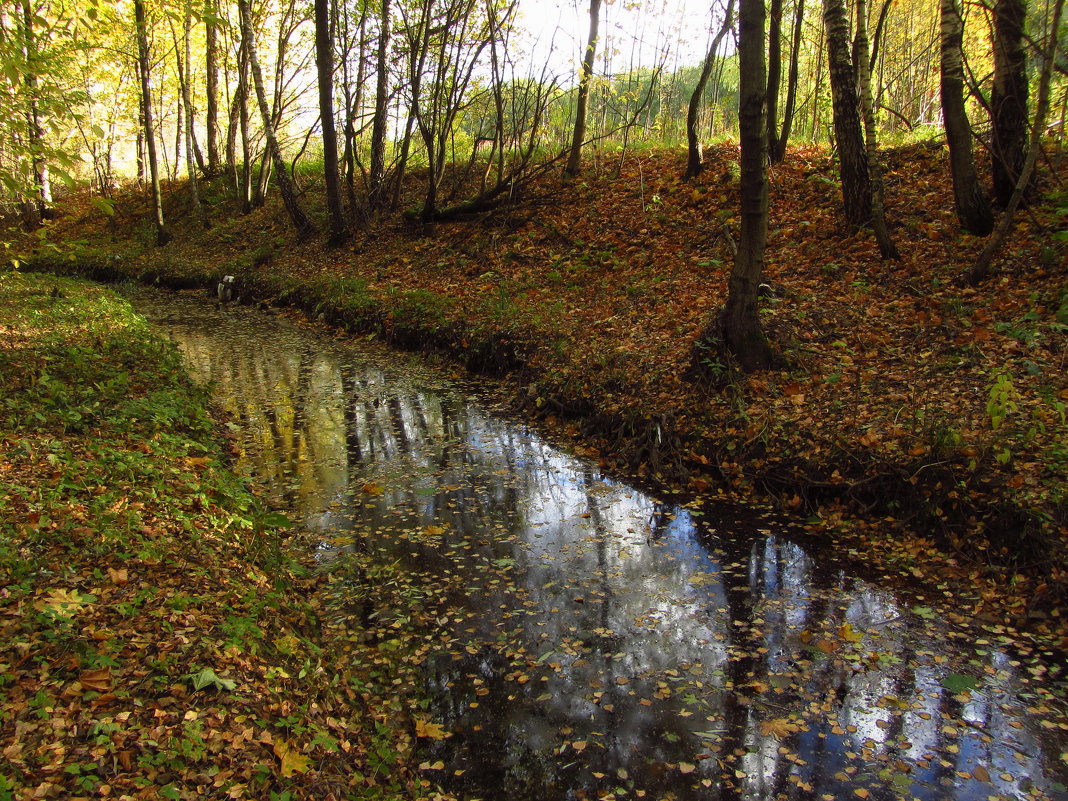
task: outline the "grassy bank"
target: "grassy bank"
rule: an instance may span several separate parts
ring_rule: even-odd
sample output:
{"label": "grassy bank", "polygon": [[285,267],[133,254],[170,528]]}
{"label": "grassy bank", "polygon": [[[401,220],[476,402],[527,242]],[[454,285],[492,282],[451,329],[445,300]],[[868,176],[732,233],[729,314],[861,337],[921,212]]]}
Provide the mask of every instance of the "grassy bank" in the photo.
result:
{"label": "grassy bank", "polygon": [[[187,214],[182,186],[169,187],[166,210],[176,241],[156,249],[143,196],[133,191],[120,197],[112,220],[84,198],[74,198],[47,232],[60,254],[37,248],[29,261],[39,266],[210,288],[223,273],[238,275],[246,299],[299,306],[352,330],[369,331],[401,345],[442,350],[475,368],[509,376],[517,404],[574,437],[606,462],[698,495],[769,496],[856,559],[934,582],[975,589],[974,614],[1063,631],[1068,572],[1064,539],[1068,477],[1065,351],[1068,327],[1068,273],[1063,236],[1065,208],[1055,186],[1020,221],[991,282],[975,290],[959,281],[983,245],[956,228],[946,150],[923,145],[887,154],[888,215],[903,259],[882,263],[870,234],[844,230],[832,165],[824,151],[795,151],[772,174],[772,223],[765,276],[772,288],[761,315],[780,358],[778,369],[749,377],[737,372],[728,354],[700,338],[723,299],[737,225],[735,149],[713,149],[700,180],[683,184],[678,152],[636,156],[567,185],[549,175],[506,209],[458,222],[425,227],[393,214],[360,225],[348,245],[331,251],[320,239],[296,246],[279,204],[240,216],[221,178],[205,187],[214,226],[202,231]],[[321,224],[324,208],[316,185],[303,198]],[[421,188],[412,180],[404,203],[415,204]]]}
{"label": "grassy bank", "polygon": [[207,411],[207,391],[190,383],[174,346],[153,333],[124,300],[97,286],[65,278],[0,273],[0,588],[0,799],[101,797],[269,799],[416,798],[429,789],[408,768],[414,737],[402,680],[371,647],[360,646],[329,607],[330,585],[346,586],[345,572],[311,573],[282,542],[283,517],[260,509],[241,481],[227,469],[230,446]]}

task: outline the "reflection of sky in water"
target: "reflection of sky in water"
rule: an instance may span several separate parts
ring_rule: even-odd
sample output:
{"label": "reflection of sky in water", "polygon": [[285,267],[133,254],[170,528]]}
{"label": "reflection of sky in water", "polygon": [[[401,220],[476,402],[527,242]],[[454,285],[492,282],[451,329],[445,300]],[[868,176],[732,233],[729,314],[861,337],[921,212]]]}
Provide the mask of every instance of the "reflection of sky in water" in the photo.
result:
{"label": "reflection of sky in water", "polygon": [[[888,590],[842,575],[825,575],[802,548],[770,530],[704,520],[602,476],[597,469],[550,446],[531,431],[489,416],[450,390],[434,391],[381,358],[346,350],[332,341],[236,308],[221,314],[180,299],[155,312],[181,345],[195,374],[216,384],[223,405],[240,425],[249,453],[248,468],[264,495],[322,534],[324,560],[358,534],[415,570],[448,570],[467,575],[466,613],[445,624],[461,649],[430,658],[427,679],[437,698],[436,715],[456,736],[435,746],[461,791],[502,793],[511,798],[599,797],[616,789],[688,798],[852,797],[859,788],[878,798],[1055,797],[1066,770],[1056,751],[1044,757],[1039,732],[1020,707],[1016,670],[997,648],[977,655],[909,614]],[[945,686],[949,676],[963,672],[978,677],[976,690],[955,696]],[[444,527],[436,545],[407,534],[432,524]],[[505,565],[509,581],[492,580]]]}

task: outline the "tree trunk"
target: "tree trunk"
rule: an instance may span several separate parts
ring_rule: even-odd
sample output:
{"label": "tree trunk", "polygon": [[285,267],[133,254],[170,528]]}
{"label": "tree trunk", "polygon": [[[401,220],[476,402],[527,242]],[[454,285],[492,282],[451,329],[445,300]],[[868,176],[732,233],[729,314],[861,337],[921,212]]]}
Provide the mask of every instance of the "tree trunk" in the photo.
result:
{"label": "tree trunk", "polygon": [[249,99],[249,71],[248,46],[246,42],[242,41],[239,46],[238,85],[237,97],[240,135],[242,158],[240,173],[241,208],[244,214],[249,214],[253,209],[252,180],[252,156],[250,136]]}
{"label": "tree trunk", "polygon": [[581,171],[582,150],[585,137],[590,89],[591,85],[598,38],[599,17],[602,0],[590,0],[589,11],[589,34],[582,64],[578,92],[575,122],[569,156],[564,171],[565,177],[570,178],[577,177]]}
{"label": "tree trunk", "polygon": [[257,58],[250,17],[249,0],[238,0],[242,37],[245,43],[255,91],[261,116],[268,149],[275,166],[279,188],[285,207],[300,241],[304,241],[315,233],[315,227],[303,212],[298,201],[296,188],[290,175],[276,136],[273,119],[268,104],[259,63]]}
{"label": "tree trunk", "polygon": [[369,191],[369,204],[374,209],[380,208],[385,198],[385,158],[388,117],[389,83],[389,66],[388,62],[390,33],[390,0],[382,0],[379,37],[376,64],[376,84],[375,107],[371,136]]}
{"label": "tree trunk", "polygon": [[831,84],[835,139],[839,154],[844,208],[847,221],[854,226],[862,226],[870,221],[872,213],[872,199],[869,168],[860,119],[856,77],[850,56],[848,25],[843,0],[823,0],[829,71]]}
{"label": "tree trunk", "polygon": [[204,18],[206,42],[205,50],[206,86],[206,112],[207,146],[208,153],[207,162],[207,173],[213,176],[219,174],[218,115],[219,111],[218,92],[218,53],[217,36],[218,20],[215,0],[205,0]]}
{"label": "tree trunk", "polygon": [[1026,11],[1026,0],[997,0],[994,5],[993,35],[994,63],[994,78],[990,107],[992,130],[992,167],[994,194],[1000,204],[1007,204],[1012,195],[1026,155],[1028,99],[1028,86],[1024,42]]}
{"label": "tree trunk", "polygon": [[764,27],[765,13],[763,0],[739,0],[739,100],[741,220],[738,249],[729,282],[729,292],[723,315],[724,340],[745,371],[754,371],[771,366],[771,349],[760,327],[758,312],[758,291],[763,269],[768,222],[768,199],[765,101],[766,79],[764,52]]}
{"label": "tree trunk", "polygon": [[34,14],[29,0],[22,0],[25,72],[24,82],[27,90],[27,105],[26,112],[29,147],[36,185],[33,194],[33,203],[35,218],[39,220],[50,217],[52,199],[49,170],[44,153],[44,131],[41,121],[38,103],[39,82],[38,73],[44,65],[38,63],[39,57],[34,29]]}
{"label": "tree trunk", "polygon": [[145,140],[153,199],[157,246],[163,246],[171,240],[171,236],[165,227],[162,206],[162,196],[156,148],[154,117],[152,105],[148,40],[144,6],[143,0],[134,0],[135,23],[138,53],[138,66],[143,109]]}
{"label": "tree trunk", "polygon": [[796,102],[799,66],[799,54],[801,50],[804,9],[804,0],[797,0],[796,4],[789,71],[787,82],[787,93],[780,134],[769,139],[769,160],[771,164],[781,163],[784,159],[791,131]]}
{"label": "tree trunk", "polygon": [[[194,214],[205,229],[210,228],[210,223],[200,197],[193,151],[193,115],[190,84],[191,78],[191,56],[192,0],[186,0],[183,15],[183,29],[185,73],[181,82],[185,119],[185,148],[187,175],[191,202]],[[182,75],[181,62],[179,58],[179,74]]]}
{"label": "tree trunk", "polygon": [[944,125],[948,144],[956,210],[961,226],[967,233],[978,236],[985,236],[993,230],[993,214],[989,203],[979,183],[974,166],[970,125],[966,113],[963,91],[964,79],[962,53],[964,23],[957,0],[941,0],[941,96]]}
{"label": "tree trunk", "polygon": [[330,219],[330,232],[328,243],[333,247],[345,242],[348,233],[343,211],[338,166],[338,152],[334,116],[333,91],[333,39],[330,29],[330,0],[314,0],[316,62],[318,83],[321,126],[322,130],[325,180],[328,210]]}
{"label": "tree trunk", "polygon": [[855,44],[857,75],[865,136],[865,144],[869,165],[872,199],[872,227],[883,260],[899,259],[900,255],[890,236],[885,216],[884,201],[884,189],[882,179],[881,165],[879,160],[874,111],[872,106],[871,83],[867,29],[867,7],[866,0],[857,0],[857,32]]}
{"label": "tree trunk", "polygon": [[778,151],[777,139],[778,135],[778,108],[779,88],[781,80],[781,65],[783,0],[770,0],[769,7],[768,52],[766,114],[766,122],[769,157],[772,161],[776,161],[773,154]]}
{"label": "tree trunk", "polygon": [[[184,148],[183,132],[184,122],[184,107],[180,90],[176,99],[174,157],[170,173],[172,181],[177,182],[178,178],[181,161],[181,154]],[[177,53],[177,42],[175,46]]]}
{"label": "tree trunk", "polygon": [[1051,20],[1048,43],[1039,82],[1037,104],[1028,148],[1014,191],[993,235],[989,238],[983,250],[967,276],[968,283],[977,284],[991,274],[994,254],[1001,248],[1011,229],[1015,213],[1023,201],[1029,189],[1038,155],[1041,148],[1041,140],[1050,103],[1051,82],[1056,60],[1059,28],[1065,0],[1055,0]]}
{"label": "tree trunk", "polygon": [[[174,176],[177,180],[179,165],[179,156],[184,153],[188,159],[192,159],[202,174],[207,174],[207,166],[197,140],[193,120],[192,90],[190,84],[192,80],[191,49],[180,45],[172,20],[169,21],[175,52],[175,60],[179,86],[179,93],[177,114],[178,124],[176,131]],[[186,137],[184,132],[188,132],[188,143]],[[192,15],[189,9],[190,21]]]}
{"label": "tree trunk", "polygon": [[733,20],[734,0],[728,0],[724,19],[706,54],[697,84],[689,100],[686,125],[688,149],[687,166],[683,180],[691,180],[699,175],[703,168],[701,148],[698,133],[698,124],[702,99],[722,40],[732,26]]}

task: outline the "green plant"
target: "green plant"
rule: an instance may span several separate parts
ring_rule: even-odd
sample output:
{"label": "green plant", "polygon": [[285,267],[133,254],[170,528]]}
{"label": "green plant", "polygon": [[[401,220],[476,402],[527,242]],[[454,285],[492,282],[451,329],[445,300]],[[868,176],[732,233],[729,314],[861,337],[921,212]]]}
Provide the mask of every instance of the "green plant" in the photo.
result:
{"label": "green plant", "polygon": [[1019,395],[1012,382],[1010,375],[1006,372],[1002,372],[996,375],[988,393],[988,399],[986,409],[993,430],[998,430],[1008,417],[1019,410]]}

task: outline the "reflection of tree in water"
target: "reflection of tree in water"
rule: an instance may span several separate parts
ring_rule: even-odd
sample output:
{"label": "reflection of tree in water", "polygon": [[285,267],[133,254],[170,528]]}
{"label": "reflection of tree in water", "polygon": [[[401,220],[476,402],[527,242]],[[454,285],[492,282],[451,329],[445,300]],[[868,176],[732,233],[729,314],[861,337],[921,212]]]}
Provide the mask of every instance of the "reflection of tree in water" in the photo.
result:
{"label": "reflection of tree in water", "polygon": [[[455,394],[430,392],[392,370],[286,328],[240,331],[225,320],[220,334],[208,336],[197,324],[173,326],[195,372],[218,385],[223,403],[245,431],[257,477],[273,501],[288,506],[328,540],[358,532],[368,545],[418,572],[455,571],[466,575],[465,614],[443,625],[442,638],[460,644],[430,659],[427,680],[436,702],[434,713],[456,735],[435,747],[465,793],[516,799],[594,797],[618,786],[676,798],[850,798],[861,788],[873,798],[1006,798],[1051,792],[1056,754],[1048,759],[1014,692],[1016,669],[1002,652],[990,647],[981,683],[969,694],[948,691],[945,683],[968,655],[944,639],[933,641],[911,630],[908,613],[890,593],[844,576],[826,576],[800,547],[775,535],[701,528],[683,511],[601,478],[594,468],[555,451],[529,431],[488,418]],[[435,543],[400,536],[432,524],[443,531]],[[510,564],[509,581],[490,582],[486,566]]]}

